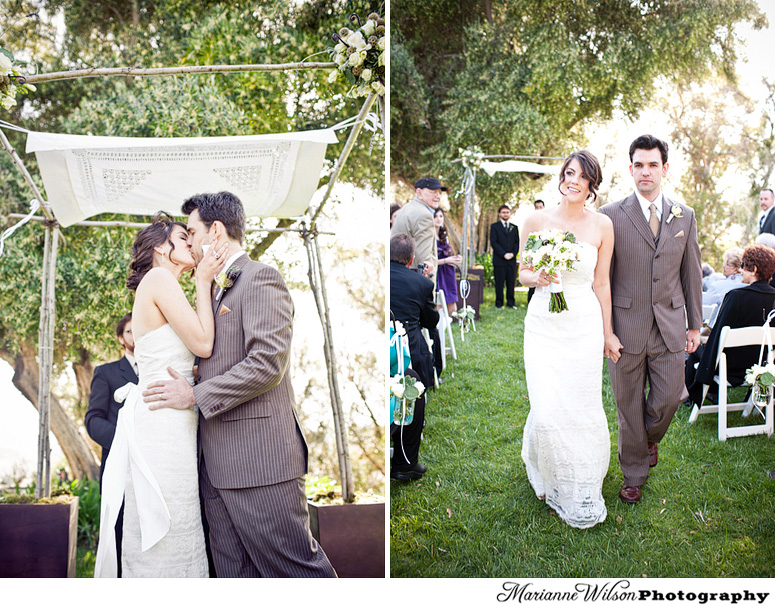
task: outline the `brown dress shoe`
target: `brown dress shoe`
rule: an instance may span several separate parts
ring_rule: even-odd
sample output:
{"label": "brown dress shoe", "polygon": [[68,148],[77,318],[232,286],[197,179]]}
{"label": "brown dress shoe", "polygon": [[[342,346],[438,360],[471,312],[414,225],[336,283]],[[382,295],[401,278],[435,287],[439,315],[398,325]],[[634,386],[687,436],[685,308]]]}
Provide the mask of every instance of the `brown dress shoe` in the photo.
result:
{"label": "brown dress shoe", "polygon": [[648,443],[649,461],[649,467],[655,467],[658,462],[658,443]]}
{"label": "brown dress shoe", "polygon": [[619,493],[620,500],[626,503],[636,503],[640,501],[641,497],[641,490],[640,486],[628,486],[624,485],[621,489]]}

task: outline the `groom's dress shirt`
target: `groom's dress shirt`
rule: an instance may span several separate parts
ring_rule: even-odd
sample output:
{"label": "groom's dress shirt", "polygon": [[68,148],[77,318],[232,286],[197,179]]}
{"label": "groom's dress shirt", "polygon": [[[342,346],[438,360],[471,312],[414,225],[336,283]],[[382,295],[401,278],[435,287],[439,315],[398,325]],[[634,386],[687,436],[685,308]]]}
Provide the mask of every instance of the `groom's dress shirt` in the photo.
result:
{"label": "groom's dress shirt", "polygon": [[[652,203],[644,197],[635,189],[635,194],[639,202],[647,223],[649,222],[651,213],[650,206]],[[653,202],[656,207],[656,214],[661,223],[663,194],[661,192]]]}

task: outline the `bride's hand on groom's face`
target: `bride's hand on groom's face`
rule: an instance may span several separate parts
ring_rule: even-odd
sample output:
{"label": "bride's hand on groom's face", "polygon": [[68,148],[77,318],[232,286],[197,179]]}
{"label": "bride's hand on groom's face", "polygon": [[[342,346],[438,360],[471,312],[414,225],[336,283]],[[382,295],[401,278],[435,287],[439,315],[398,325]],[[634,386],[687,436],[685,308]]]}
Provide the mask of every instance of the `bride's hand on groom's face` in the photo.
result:
{"label": "bride's hand on groom's face", "polygon": [[202,259],[197,267],[196,276],[208,282],[212,282],[215,277],[223,268],[227,260],[228,248],[228,243],[220,243],[214,238],[209,249]]}
{"label": "bride's hand on groom's face", "polygon": [[148,385],[142,395],[145,403],[149,404],[149,410],[156,410],[162,408],[171,408],[179,410],[186,410],[196,405],[192,387],[183,376],[172,368],[168,366],[168,371],[171,376],[171,380],[154,382]]}

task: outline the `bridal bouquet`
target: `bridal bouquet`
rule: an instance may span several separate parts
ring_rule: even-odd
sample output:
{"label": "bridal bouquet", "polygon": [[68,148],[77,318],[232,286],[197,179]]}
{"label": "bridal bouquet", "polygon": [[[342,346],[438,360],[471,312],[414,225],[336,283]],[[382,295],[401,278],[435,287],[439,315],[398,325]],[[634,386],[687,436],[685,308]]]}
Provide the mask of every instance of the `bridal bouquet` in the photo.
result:
{"label": "bridal bouquet", "polygon": [[550,312],[558,313],[568,309],[561,282],[561,271],[574,269],[574,264],[579,260],[579,246],[573,233],[563,231],[559,229],[552,229],[531,233],[528,237],[524,248],[523,261],[525,265],[531,266],[537,271],[543,269],[548,273],[556,274],[560,282],[550,282]]}

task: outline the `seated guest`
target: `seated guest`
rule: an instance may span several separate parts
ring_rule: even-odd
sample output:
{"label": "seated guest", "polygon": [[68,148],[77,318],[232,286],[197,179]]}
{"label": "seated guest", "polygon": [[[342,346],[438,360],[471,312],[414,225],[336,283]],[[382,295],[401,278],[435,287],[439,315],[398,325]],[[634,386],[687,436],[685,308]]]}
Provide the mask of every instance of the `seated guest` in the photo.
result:
{"label": "seated guest", "polygon": [[703,292],[702,299],[703,305],[720,304],[727,292],[733,289],[745,286],[742,280],[741,268],[743,249],[736,247],[726,251],[723,256],[724,261],[723,272],[723,279],[713,281],[709,283],[707,290]]}
{"label": "seated guest", "polygon": [[396,320],[402,323],[408,337],[412,366],[428,390],[434,387],[434,358],[422,333],[422,328],[435,329],[439,321],[439,316],[434,299],[434,282],[410,268],[414,261],[414,240],[408,234],[400,233],[390,237],[390,310]]}
{"label": "seated guest", "polygon": [[[742,280],[745,286],[728,292],[724,298],[706,344],[687,357],[685,372],[685,378],[691,402],[701,405],[703,386],[708,385],[715,387],[714,377],[721,330],[725,326],[732,328],[763,325],[775,302],[775,289],[768,283],[775,270],[775,252],[762,245],[753,245],[746,248],[742,256]],[[733,385],[741,385],[744,379],[746,370],[759,361],[760,346],[735,348],[735,355],[727,357],[728,382]]]}
{"label": "seated guest", "polygon": [[[756,237],[755,243],[765,245],[771,249],[775,250],[775,234],[767,232],[763,232]],[[770,285],[775,286],[775,274],[770,281]]]}
{"label": "seated guest", "polygon": [[702,288],[703,292],[707,291],[709,286],[713,281],[725,278],[722,274],[715,272],[713,268],[707,263],[702,263]]}

